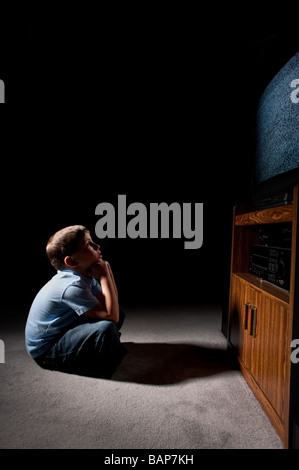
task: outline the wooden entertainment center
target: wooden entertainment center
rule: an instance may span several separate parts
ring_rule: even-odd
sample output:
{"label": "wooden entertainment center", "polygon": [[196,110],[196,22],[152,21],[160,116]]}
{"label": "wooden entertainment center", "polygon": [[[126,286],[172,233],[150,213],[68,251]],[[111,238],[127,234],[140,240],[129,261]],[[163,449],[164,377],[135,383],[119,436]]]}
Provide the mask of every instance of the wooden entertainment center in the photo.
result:
{"label": "wooden entertainment center", "polygon": [[[298,185],[294,189],[293,204],[259,210],[247,211],[238,206],[234,208],[232,242],[228,328],[228,343],[236,353],[242,374],[282,440],[285,448],[289,448],[290,396],[291,384],[291,344],[293,337],[293,324],[295,285],[296,248],[297,232],[298,206]],[[259,229],[266,226],[270,231],[274,224],[283,224],[280,228],[287,227],[291,229],[291,250],[290,289],[286,290],[260,278],[249,272],[249,246],[260,244]]]}

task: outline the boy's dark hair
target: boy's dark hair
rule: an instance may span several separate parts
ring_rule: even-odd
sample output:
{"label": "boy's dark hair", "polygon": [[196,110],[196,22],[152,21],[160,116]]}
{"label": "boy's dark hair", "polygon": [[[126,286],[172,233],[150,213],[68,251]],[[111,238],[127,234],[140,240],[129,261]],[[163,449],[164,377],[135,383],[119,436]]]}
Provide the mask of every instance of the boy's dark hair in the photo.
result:
{"label": "boy's dark hair", "polygon": [[49,259],[53,267],[58,270],[62,270],[65,269],[65,265],[64,260],[66,256],[70,256],[77,250],[79,241],[83,238],[86,233],[89,233],[89,230],[85,227],[81,225],[75,225],[66,227],[60,230],[50,237],[46,247],[46,252]]}

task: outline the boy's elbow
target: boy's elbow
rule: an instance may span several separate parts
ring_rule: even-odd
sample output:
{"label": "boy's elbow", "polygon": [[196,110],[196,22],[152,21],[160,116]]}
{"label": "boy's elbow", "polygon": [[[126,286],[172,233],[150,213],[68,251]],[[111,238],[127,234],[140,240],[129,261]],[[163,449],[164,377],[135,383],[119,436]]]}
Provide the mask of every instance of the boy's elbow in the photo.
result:
{"label": "boy's elbow", "polygon": [[119,307],[117,310],[117,315],[116,313],[115,320],[113,320],[117,323],[118,323],[120,318],[119,317]]}

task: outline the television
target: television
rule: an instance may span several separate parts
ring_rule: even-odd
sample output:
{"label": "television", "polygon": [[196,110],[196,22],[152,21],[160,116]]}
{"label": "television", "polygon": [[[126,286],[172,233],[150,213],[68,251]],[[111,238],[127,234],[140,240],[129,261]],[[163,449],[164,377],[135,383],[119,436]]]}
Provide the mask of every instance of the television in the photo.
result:
{"label": "television", "polygon": [[256,118],[256,132],[254,178],[252,197],[253,201],[257,208],[265,208],[292,203],[294,185],[299,184],[299,51],[279,70],[270,82],[262,94],[258,103]]}

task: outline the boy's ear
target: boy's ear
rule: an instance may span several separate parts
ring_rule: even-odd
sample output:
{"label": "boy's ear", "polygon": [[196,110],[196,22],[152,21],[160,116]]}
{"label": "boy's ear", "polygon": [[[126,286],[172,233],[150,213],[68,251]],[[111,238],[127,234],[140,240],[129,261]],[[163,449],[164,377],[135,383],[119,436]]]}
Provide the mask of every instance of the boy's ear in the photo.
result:
{"label": "boy's ear", "polygon": [[64,258],[64,262],[67,266],[72,267],[76,267],[77,265],[76,261],[71,256],[67,256]]}

